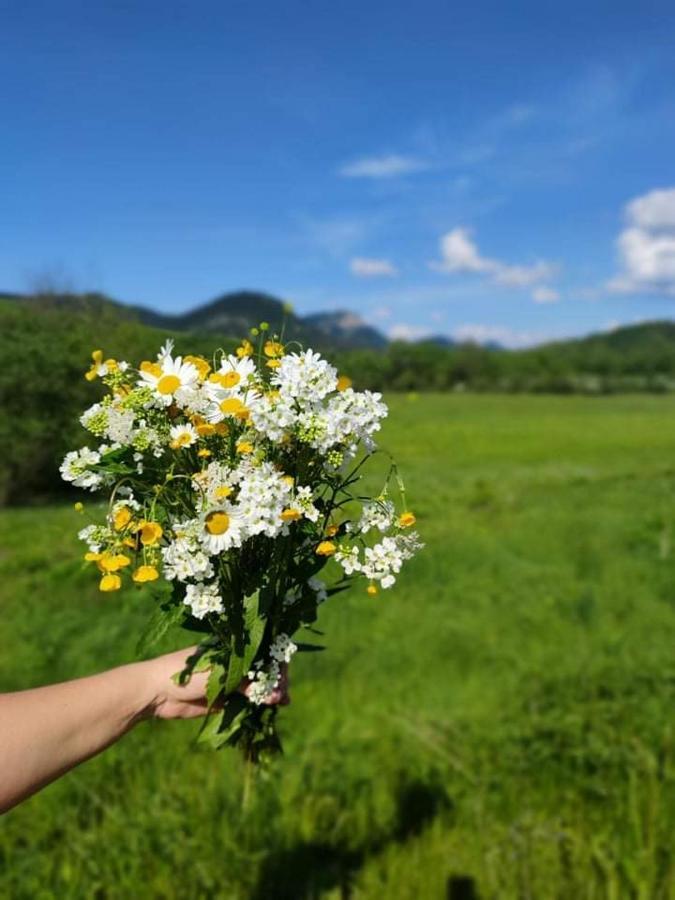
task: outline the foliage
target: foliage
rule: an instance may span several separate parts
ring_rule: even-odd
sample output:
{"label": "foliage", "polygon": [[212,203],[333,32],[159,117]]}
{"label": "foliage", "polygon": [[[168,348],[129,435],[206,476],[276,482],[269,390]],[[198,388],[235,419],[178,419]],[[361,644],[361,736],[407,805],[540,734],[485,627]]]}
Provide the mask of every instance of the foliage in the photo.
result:
{"label": "foliage", "polygon": [[[157,722],[141,725],[115,746],[5,816],[0,834],[0,894],[20,900],[37,897],[176,898],[394,898],[478,897],[602,900],[627,897],[668,898],[675,892],[675,763],[673,752],[675,605],[675,401],[669,397],[530,397],[431,395],[416,399],[388,397],[393,412],[381,439],[404,467],[428,550],[412,562],[398,589],[369,601],[347,591],[321,609],[318,627],[331,633],[331,651],[295,657],[287,722],[287,755],[256,781],[246,812],[241,809],[242,772],[237,760],[190,746],[191,723]],[[77,516],[69,507],[0,512],[4,628],[0,640],[0,684],[9,690],[88,673],[135,658],[135,638],[147,614],[147,587],[124,590],[112,602],[92,585],[72,536]],[[181,634],[171,630],[160,640],[159,649],[180,647]]]}

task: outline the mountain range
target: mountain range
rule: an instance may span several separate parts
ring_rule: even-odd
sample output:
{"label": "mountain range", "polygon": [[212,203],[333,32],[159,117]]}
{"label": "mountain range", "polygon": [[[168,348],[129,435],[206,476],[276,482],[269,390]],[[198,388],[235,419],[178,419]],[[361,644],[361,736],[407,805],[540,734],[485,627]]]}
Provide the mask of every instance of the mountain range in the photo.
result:
{"label": "mountain range", "polygon": [[289,306],[273,296],[253,291],[237,291],[221,295],[206,303],[177,314],[161,313],[142,306],[127,307],[142,323],[179,332],[215,333],[238,338],[247,334],[250,328],[258,326],[262,322],[269,322],[270,330],[279,332],[283,326],[286,339],[299,341],[305,345],[329,346],[339,349],[380,349],[388,344],[387,338],[353,312],[342,310],[298,316]]}
{"label": "mountain range", "polygon": [[[162,313],[140,305],[127,304],[98,293],[81,294],[51,293],[28,295],[0,291],[0,299],[32,306],[37,309],[54,308],[97,315],[110,314],[169,331],[211,334],[239,339],[262,322],[269,322],[271,332],[280,331],[283,324],[285,341],[296,340],[304,345],[341,350],[364,349],[377,350],[386,348],[389,343],[387,337],[352,311],[342,309],[299,316],[278,298],[261,292],[242,290],[223,294],[206,303],[195,306],[182,313]],[[675,345],[675,322],[665,320],[620,327],[614,330],[540,345],[540,349],[550,348],[566,356],[580,354],[584,356],[604,348],[613,353],[621,353],[641,347],[660,352]],[[425,337],[422,342],[448,348],[455,346],[457,342],[445,335]],[[482,345],[487,350],[504,350],[498,343],[488,342]]]}

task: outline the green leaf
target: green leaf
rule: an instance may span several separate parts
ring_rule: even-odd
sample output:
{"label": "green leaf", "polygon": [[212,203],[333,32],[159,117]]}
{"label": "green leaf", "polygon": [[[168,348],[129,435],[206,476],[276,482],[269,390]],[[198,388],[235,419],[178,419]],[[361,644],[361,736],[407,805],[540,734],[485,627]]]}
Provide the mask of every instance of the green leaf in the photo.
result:
{"label": "green leaf", "polygon": [[210,709],[220,694],[222,690],[226,672],[225,667],[219,663],[213,663],[211,669],[207,682],[206,695],[208,705]]}
{"label": "green leaf", "polygon": [[259,591],[244,599],[244,626],[245,632],[243,648],[234,637],[225,686],[225,692],[230,693],[235,691],[249,670],[257,652],[264,634],[265,622],[259,615]]}
{"label": "green leaf", "polygon": [[204,722],[197,739],[198,743],[206,743],[212,745],[221,725],[225,714],[225,710],[218,710],[211,713],[205,717]]}
{"label": "green leaf", "polygon": [[325,650],[327,648],[323,645],[319,645],[300,642],[296,644],[297,652],[317,652]]}
{"label": "green leaf", "polygon": [[248,701],[240,694],[236,693],[231,696],[227,701],[224,709],[224,713],[220,728],[212,743],[212,747],[218,748],[231,739],[235,732],[240,728],[243,721],[248,713],[249,707]]}
{"label": "green leaf", "polygon": [[137,656],[144,656],[148,651],[171,627],[180,623],[185,613],[185,607],[181,604],[168,606],[164,605],[157,609],[150,619],[139,637],[136,648]]}

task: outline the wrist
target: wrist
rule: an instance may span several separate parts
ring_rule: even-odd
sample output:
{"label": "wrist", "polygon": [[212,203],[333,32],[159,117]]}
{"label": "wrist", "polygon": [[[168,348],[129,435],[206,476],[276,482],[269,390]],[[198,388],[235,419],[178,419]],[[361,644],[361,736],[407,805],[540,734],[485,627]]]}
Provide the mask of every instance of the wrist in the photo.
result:
{"label": "wrist", "polygon": [[166,687],[161,673],[157,671],[156,660],[151,659],[137,663],[131,664],[130,668],[134,670],[132,674],[135,686],[135,708],[132,718],[132,726],[143,720],[156,717],[159,710],[167,698]]}

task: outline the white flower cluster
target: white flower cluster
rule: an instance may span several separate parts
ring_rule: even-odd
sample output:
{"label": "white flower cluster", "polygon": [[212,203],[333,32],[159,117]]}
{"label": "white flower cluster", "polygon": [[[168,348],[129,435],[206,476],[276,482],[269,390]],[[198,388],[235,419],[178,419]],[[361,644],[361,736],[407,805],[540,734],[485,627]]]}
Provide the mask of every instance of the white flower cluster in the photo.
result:
{"label": "white flower cluster", "polygon": [[411,558],[423,546],[415,533],[384,536],[380,542],[371,547],[365,547],[362,555],[357,546],[339,548],[335,555],[336,560],[340,563],[346,575],[350,575],[359,572],[371,581],[378,582],[382,588],[386,589],[392,587],[396,580],[395,576],[399,573],[404,561]]}
{"label": "white flower cluster", "polygon": [[272,378],[272,383],[277,386],[281,397],[291,399],[301,404],[311,403],[322,399],[337,388],[337,370],[318,354],[311,350],[307,350],[301,354],[293,353],[283,357]]}
{"label": "white flower cluster", "polygon": [[187,584],[184,600],[184,604],[190,607],[193,616],[201,620],[207,613],[218,612],[222,612],[224,609],[222,598],[219,593],[217,583],[208,584],[198,583],[196,584]]}
{"label": "white flower cluster", "polygon": [[101,453],[84,446],[79,450],[67,453],[60,467],[60,472],[63,479],[68,482],[72,482],[74,486],[94,491],[102,485],[104,480],[101,474],[91,471],[89,467],[93,466],[100,462]]}
{"label": "white flower cluster", "polygon": [[247,691],[247,696],[252,703],[259,705],[270,702],[274,691],[278,688],[281,676],[281,667],[283,663],[288,664],[297,650],[297,646],[287,634],[280,633],[275,639],[269,649],[270,661],[266,664],[261,660],[257,661],[247,675],[250,682]]}
{"label": "white flower cluster", "polygon": [[292,641],[288,635],[282,633],[277,636],[270,647],[269,654],[271,658],[279,663],[289,663],[292,657],[298,649],[296,644]]}
{"label": "white flower cluster", "polygon": [[393,502],[386,500],[380,500],[364,504],[361,516],[353,529],[355,531],[364,534],[375,528],[383,533],[391,529],[395,520],[395,508]]}
{"label": "white flower cluster", "polygon": [[167,579],[185,582],[192,580],[201,582],[213,577],[214,571],[211,561],[199,544],[198,533],[192,522],[174,524],[175,539],[162,548],[162,554],[164,565],[164,574]]}

